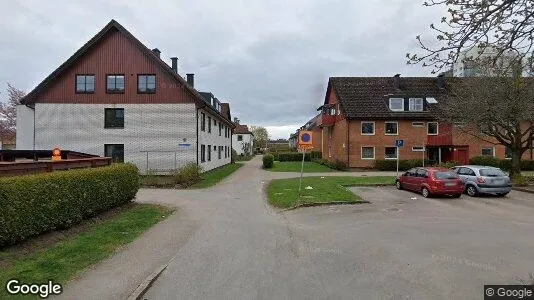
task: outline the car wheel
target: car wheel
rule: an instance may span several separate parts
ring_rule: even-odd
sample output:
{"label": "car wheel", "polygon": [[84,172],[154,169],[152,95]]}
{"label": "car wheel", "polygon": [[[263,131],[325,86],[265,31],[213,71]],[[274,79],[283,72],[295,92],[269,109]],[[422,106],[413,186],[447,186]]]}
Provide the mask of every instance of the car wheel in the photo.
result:
{"label": "car wheel", "polygon": [[461,196],[461,194],[454,194],[453,197],[456,198],[460,198]]}
{"label": "car wheel", "polygon": [[466,192],[469,196],[474,197],[478,194],[478,192],[475,186],[471,185],[469,185],[468,187],[467,185]]}
{"label": "car wheel", "polygon": [[426,198],[428,198],[430,195],[430,193],[428,189],[427,188],[423,188],[422,191],[422,196]]}
{"label": "car wheel", "polygon": [[497,195],[501,197],[505,196],[510,192],[507,192],[503,193],[497,193]]}
{"label": "car wheel", "polygon": [[396,183],[396,187],[398,190],[402,190],[403,189],[402,184],[401,182],[397,180]]}

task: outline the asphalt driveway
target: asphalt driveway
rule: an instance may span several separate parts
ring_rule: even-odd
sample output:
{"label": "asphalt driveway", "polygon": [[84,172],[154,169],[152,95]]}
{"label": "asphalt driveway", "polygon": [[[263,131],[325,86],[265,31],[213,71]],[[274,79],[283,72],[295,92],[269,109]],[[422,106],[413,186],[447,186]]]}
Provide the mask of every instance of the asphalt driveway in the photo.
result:
{"label": "asphalt driveway", "polygon": [[534,219],[534,195],[514,191],[504,198],[447,198],[425,199],[419,195],[390,188],[352,188],[371,204],[313,207],[284,212],[277,211],[268,206],[263,191],[269,180],[283,175],[261,170],[261,157],[256,157],[218,185],[203,190],[166,190],[144,189],[138,193],[137,201],[178,207],[178,212],[148,231],[142,237],[67,285],[61,299],[125,299],[147,275],[163,264],[169,265],[142,299],[483,299],[483,284],[517,283],[534,271]]}

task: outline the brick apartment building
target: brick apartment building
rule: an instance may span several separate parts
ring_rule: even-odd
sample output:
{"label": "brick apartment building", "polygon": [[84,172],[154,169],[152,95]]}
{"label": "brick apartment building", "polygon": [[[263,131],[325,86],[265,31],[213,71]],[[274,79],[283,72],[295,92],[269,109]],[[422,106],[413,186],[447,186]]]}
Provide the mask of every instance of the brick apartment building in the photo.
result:
{"label": "brick apartment building", "polygon": [[23,99],[17,109],[17,149],[52,149],[58,146],[62,149],[112,157],[116,160],[135,163],[141,170],[170,171],[189,162],[197,163],[206,171],[231,163],[231,132],[234,126],[231,120],[229,105],[221,102],[210,93],[200,94],[194,87],[194,74],[187,74],[187,80],[178,74],[176,58],[172,58],[172,68],[161,59],[161,52],[157,49],[150,50],[116,21],[112,20],[99,32],[45,79]]}
{"label": "brick apartment building", "polygon": [[[432,163],[453,161],[466,165],[473,156],[488,155],[500,158],[506,158],[508,154],[504,146],[496,142],[492,143],[476,139],[460,131],[458,127],[437,121],[436,116],[438,105],[442,105],[446,96],[445,80],[444,76],[432,77],[411,77],[401,78],[399,74],[392,77],[333,77],[329,79],[324,105],[319,108],[321,114],[318,123],[322,129],[323,141],[323,158],[344,161],[349,167],[362,168],[372,167],[376,159],[397,159],[396,140],[404,139],[404,147],[400,148],[400,159],[428,159]],[[532,159],[532,149],[523,155],[525,159]]]}

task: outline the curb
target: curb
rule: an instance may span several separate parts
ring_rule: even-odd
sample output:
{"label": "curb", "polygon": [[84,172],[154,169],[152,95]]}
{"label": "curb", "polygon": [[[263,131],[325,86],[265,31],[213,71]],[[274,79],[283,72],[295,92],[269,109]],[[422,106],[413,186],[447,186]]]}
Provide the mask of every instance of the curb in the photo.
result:
{"label": "curb", "polygon": [[127,299],[128,300],[141,300],[144,295],[165,269],[167,268],[168,264],[165,264],[157,269],[145,279]]}
{"label": "curb", "polygon": [[529,193],[534,194],[534,190],[525,188],[516,187],[512,187],[512,191],[513,190]]}
{"label": "curb", "polygon": [[305,203],[295,206],[281,210],[283,212],[294,210],[303,207],[327,206],[330,205],[352,205],[367,204],[372,202],[370,202],[365,200],[361,200],[357,202],[352,202],[334,201],[330,202],[312,203]]}

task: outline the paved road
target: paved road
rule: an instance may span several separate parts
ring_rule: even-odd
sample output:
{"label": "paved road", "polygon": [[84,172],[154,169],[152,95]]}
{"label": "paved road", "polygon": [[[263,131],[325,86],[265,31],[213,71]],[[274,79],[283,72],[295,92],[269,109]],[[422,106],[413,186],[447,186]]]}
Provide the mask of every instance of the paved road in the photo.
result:
{"label": "paved road", "polygon": [[211,208],[209,216],[182,248],[144,298],[149,299],[403,299],[483,299],[482,284],[499,283],[517,283],[519,278],[528,278],[528,272],[534,272],[533,240],[534,224],[532,217],[534,210],[534,199],[531,195],[513,191],[506,199],[498,198],[424,199],[409,192],[385,188],[355,188],[356,192],[374,203],[362,205],[306,208],[279,214],[267,207],[261,193],[263,181],[274,176],[259,169],[260,159],[256,158],[221,185],[202,193],[198,201]]}
{"label": "paved road", "polygon": [[[534,270],[533,240],[534,224],[534,195],[513,191],[505,198],[471,198],[464,196],[460,199],[441,198],[425,199],[418,195],[392,188],[354,188],[369,204],[306,208],[280,213],[267,206],[261,189],[272,178],[295,177],[294,173],[274,173],[261,170],[261,158],[257,157],[217,186],[201,190],[171,190],[141,189],[137,197],[139,202],[159,203],[178,207],[177,213],[154,227],[137,240],[67,285],[61,299],[125,299],[147,275],[166,262],[168,266],[143,299],[455,299],[482,299],[482,285],[490,283],[516,283]],[[331,174],[306,174],[314,176]]]}

